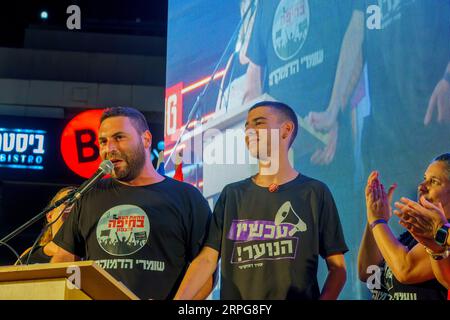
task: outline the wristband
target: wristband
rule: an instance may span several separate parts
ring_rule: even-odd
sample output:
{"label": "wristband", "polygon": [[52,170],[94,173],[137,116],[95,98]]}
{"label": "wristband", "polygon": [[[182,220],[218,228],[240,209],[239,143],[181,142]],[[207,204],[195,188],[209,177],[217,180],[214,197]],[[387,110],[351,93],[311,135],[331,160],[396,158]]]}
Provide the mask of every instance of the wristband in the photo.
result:
{"label": "wristband", "polygon": [[387,221],[384,219],[378,219],[374,221],[370,224],[370,229],[372,229],[377,225],[382,223],[383,224],[387,224]]}

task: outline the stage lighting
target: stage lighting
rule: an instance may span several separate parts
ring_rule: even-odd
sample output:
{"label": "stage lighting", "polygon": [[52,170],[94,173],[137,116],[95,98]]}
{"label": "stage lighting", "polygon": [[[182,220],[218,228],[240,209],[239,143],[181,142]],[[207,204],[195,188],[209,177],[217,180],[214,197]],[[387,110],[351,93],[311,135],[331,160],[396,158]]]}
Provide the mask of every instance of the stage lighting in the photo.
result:
{"label": "stage lighting", "polygon": [[41,11],[40,16],[41,19],[46,20],[48,19],[48,12],[46,11]]}

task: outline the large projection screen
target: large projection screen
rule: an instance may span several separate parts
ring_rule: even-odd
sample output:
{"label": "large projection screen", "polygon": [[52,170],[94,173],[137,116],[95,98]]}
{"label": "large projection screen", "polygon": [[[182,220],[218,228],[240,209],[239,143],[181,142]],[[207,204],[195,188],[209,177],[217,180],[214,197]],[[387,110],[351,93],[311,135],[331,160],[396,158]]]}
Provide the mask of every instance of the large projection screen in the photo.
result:
{"label": "large projection screen", "polygon": [[[198,187],[212,206],[225,185],[248,177],[256,172],[258,166],[248,158],[243,141],[230,135],[244,125],[248,108],[257,101],[271,99],[287,103],[296,111],[300,126],[298,136],[291,149],[290,160],[298,171],[326,183],[335,197],[349,250],[345,255],[348,273],[341,299],[367,299],[371,296],[365,284],[359,281],[357,269],[357,253],[366,222],[364,189],[367,178],[372,170],[378,170],[385,185],[398,184],[393,201],[403,196],[416,199],[417,188],[430,161],[436,156],[450,151],[450,111],[442,99],[450,99],[450,95],[443,90],[443,78],[450,60],[450,2],[442,0],[219,0],[169,0],[166,98],[165,153],[166,173],[173,176],[175,159],[182,149],[184,180]],[[398,236],[404,231],[393,217],[389,223]],[[326,268],[322,262],[319,267],[320,285],[326,276]]]}

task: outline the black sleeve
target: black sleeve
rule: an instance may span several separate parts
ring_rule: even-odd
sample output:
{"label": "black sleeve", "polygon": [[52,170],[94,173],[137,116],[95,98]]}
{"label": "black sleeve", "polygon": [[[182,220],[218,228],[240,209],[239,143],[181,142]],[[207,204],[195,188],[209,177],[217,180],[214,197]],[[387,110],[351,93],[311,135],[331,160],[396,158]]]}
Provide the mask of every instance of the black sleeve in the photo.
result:
{"label": "black sleeve", "polygon": [[226,192],[226,188],[221,192],[220,196],[215,205],[211,221],[209,227],[207,239],[205,245],[212,248],[216,250],[220,253],[221,249],[223,229],[224,219],[225,206]]}
{"label": "black sleeve", "polygon": [[339,6],[337,8],[339,16],[339,24],[342,35],[340,41],[341,41],[341,43],[345,33],[346,32],[351,21],[352,16],[354,11],[360,10],[364,12],[365,9],[359,9],[364,7],[360,5],[360,3],[365,1],[357,1],[358,4],[355,4],[355,0],[346,0],[344,1],[340,1],[338,2]]}
{"label": "black sleeve", "polygon": [[54,243],[65,250],[81,258],[85,256],[85,245],[84,240],[80,232],[79,223],[81,208],[81,202],[77,201],[69,214],[67,219],[62,226],[55,236],[53,240]]}
{"label": "black sleeve", "polygon": [[190,197],[191,216],[189,228],[190,231],[188,237],[189,238],[188,243],[189,247],[188,252],[188,260],[191,261],[198,255],[204,243],[206,235],[208,224],[211,217],[211,211],[207,201],[197,189],[193,188],[192,194]]}
{"label": "black sleeve", "polygon": [[319,218],[319,252],[323,259],[333,254],[340,253],[344,253],[348,251],[347,245],[346,245],[342,228],[336,205],[332,195],[328,188],[324,185],[323,191],[322,206]]}
{"label": "black sleeve", "polygon": [[361,11],[361,12],[365,13],[367,8],[368,4],[366,0],[352,0],[353,8],[353,10]]}
{"label": "black sleeve", "polygon": [[270,21],[264,21],[263,12],[263,6],[262,1],[258,3],[256,10],[254,23],[251,32],[248,45],[246,55],[254,64],[261,66],[265,66],[266,62],[267,48],[266,49],[267,42],[263,40],[268,37],[266,37],[268,30],[266,30],[265,25],[271,23]]}

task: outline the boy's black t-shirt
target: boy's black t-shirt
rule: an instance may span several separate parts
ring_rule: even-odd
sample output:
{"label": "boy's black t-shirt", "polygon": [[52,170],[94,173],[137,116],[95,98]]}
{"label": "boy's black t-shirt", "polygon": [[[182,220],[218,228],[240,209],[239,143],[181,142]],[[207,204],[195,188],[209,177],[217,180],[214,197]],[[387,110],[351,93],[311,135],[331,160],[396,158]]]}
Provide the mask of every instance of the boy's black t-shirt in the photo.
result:
{"label": "boy's black t-shirt", "polygon": [[317,278],[318,256],[325,258],[334,254],[347,252],[347,248],[335,203],[327,186],[321,182],[300,174],[296,179],[280,186],[278,191],[271,193],[268,189],[256,185],[251,178],[226,186],[216,204],[212,218],[206,245],[221,252],[221,299],[318,299],[320,294]]}
{"label": "boy's black t-shirt", "polygon": [[113,179],[103,179],[97,186],[78,201],[54,241],[60,247],[86,260],[94,260],[102,267],[142,299],[165,299],[172,298],[176,292],[190,261],[195,258],[202,246],[207,225],[210,215],[210,210],[207,202],[198,190],[192,186],[166,177],[164,181],[146,186],[132,187],[124,185]]}

